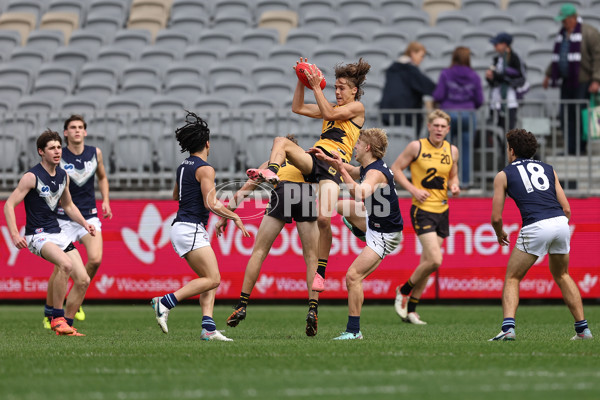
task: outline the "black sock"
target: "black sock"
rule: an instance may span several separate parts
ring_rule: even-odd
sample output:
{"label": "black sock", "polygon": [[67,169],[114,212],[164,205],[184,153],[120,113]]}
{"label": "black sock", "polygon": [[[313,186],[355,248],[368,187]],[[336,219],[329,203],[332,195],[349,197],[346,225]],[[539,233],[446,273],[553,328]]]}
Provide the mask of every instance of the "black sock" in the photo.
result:
{"label": "black sock", "polygon": [[327,265],[328,260],[326,259],[319,259],[318,262],[317,273],[323,277],[324,279],[325,277],[325,272]]}
{"label": "black sock", "polygon": [[419,299],[412,297],[410,297],[409,300],[407,307],[408,313],[417,311],[416,310],[416,308],[419,302]]}
{"label": "black sock", "polygon": [[277,174],[279,170],[282,167],[279,164],[275,163],[269,163],[267,168],[276,174]]}
{"label": "black sock", "polygon": [[318,300],[313,299],[309,299],[309,311],[312,310],[314,310],[318,315]]}
{"label": "black sock", "polygon": [[53,306],[50,306],[46,304],[44,308],[44,316],[48,318],[52,319],[52,316]]}
{"label": "black sock", "polygon": [[412,290],[414,286],[414,285],[409,279],[400,289],[400,293],[403,295],[409,295]]}
{"label": "black sock", "polygon": [[65,318],[69,326],[73,326],[74,320],[70,318]]}
{"label": "black sock", "polygon": [[247,307],[249,300],[250,294],[249,294],[242,292],[241,291],[239,302],[237,306],[236,305],[236,309],[238,309],[242,307]]}

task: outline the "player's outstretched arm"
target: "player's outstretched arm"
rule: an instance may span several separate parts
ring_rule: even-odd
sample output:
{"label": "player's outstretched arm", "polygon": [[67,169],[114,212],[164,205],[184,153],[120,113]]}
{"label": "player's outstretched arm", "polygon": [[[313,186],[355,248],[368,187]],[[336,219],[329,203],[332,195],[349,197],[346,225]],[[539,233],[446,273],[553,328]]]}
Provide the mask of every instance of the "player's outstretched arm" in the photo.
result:
{"label": "player's outstretched arm", "polygon": [[27,244],[25,238],[20,235],[16,222],[15,207],[22,202],[29,191],[35,187],[36,183],[36,178],[34,174],[28,171],[21,179],[17,187],[11,194],[7,200],[4,207],[4,214],[9,232],[14,245],[19,249],[26,248]]}
{"label": "player's outstretched arm", "polygon": [[[251,194],[259,185],[261,183],[257,180],[248,179],[244,184],[234,195],[233,199],[230,200],[227,206],[228,210],[234,211],[237,209],[238,205],[242,203],[247,196]],[[224,231],[226,227],[228,219],[222,216],[217,222],[215,226],[216,232],[219,237]],[[267,168],[269,162],[265,162],[257,168],[262,169]]]}
{"label": "player's outstretched arm", "polygon": [[215,172],[213,168],[209,166],[204,166],[196,169],[195,178],[200,182],[202,194],[205,206],[207,208],[219,216],[234,220],[235,224],[242,232],[245,238],[250,236],[243,224],[240,217],[234,212],[228,209],[217,199],[215,186],[214,182],[215,178]]}

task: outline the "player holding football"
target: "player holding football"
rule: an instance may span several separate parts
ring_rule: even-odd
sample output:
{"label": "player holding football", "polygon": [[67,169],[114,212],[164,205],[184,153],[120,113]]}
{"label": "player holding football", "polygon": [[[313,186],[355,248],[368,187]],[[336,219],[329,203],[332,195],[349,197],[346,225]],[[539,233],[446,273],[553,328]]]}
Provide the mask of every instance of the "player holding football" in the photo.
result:
{"label": "player holding football", "polygon": [[[402,238],[403,222],[395,189],[393,173],[382,160],[388,145],[386,132],[377,128],[362,130],[355,147],[355,158],[360,164],[360,168],[344,163],[338,152],[332,151],[333,158],[325,155],[322,149],[310,149],[320,160],[326,161],[340,172],[354,200],[340,200],[337,207],[351,224],[365,233],[366,246],[350,266],[346,274],[346,284],[348,292],[348,309],[349,313],[346,331],[333,340],[350,340],[363,338],[360,328],[360,316],[364,297],[362,283],[379,265],[385,256],[391,253],[400,243]],[[358,211],[366,210],[366,216]],[[360,179],[360,183],[356,183],[354,179]]]}
{"label": "player holding football", "polygon": [[[46,130],[37,139],[37,151],[41,158],[40,162],[23,175],[17,187],[8,198],[4,207],[5,218],[14,245],[19,249],[28,247],[31,253],[51,262],[56,266],[50,290],[53,294],[51,328],[57,335],[82,336],[72,325],[74,315],[80,306],[90,282],[80,255],[68,236],[62,233],[56,215],[59,200],[65,213],[91,235],[95,236],[95,226],[86,221],[72,200],[69,189],[69,177],[59,165],[62,153],[62,140],[57,132]],[[16,224],[15,207],[24,201],[26,216],[25,237],[21,236]],[[66,313],[63,304],[67,290],[69,277],[73,279],[73,286],[67,298]]]}
{"label": "player holding football", "polygon": [[502,299],[503,314],[504,318],[500,333],[489,341],[515,340],[515,317],[519,301],[519,285],[529,269],[538,258],[548,254],[550,271],[563,296],[564,301],[574,318],[575,336],[570,340],[585,340],[593,338],[584,314],[580,292],[568,272],[570,244],[570,232],[568,223],[571,213],[568,201],[561,186],[557,175],[552,166],[532,159],[537,149],[537,140],[532,133],[522,129],[512,129],[507,134],[507,152],[509,165],[495,176],[491,222],[500,245],[509,246],[508,234],[503,230],[502,214],[507,193],[515,201],[522,218],[522,227],[508,261]]}
{"label": "player holding football", "polygon": [[[101,223],[97,215],[94,182],[96,176],[102,199],[102,214],[104,218],[113,218],[109,200],[109,184],[104,165],[102,151],[96,147],[85,145],[84,139],[87,135],[87,125],[82,115],[72,115],[64,121],[63,132],[67,145],[62,151],[61,166],[70,177],[70,185],[69,189],[75,204],[89,223],[95,226],[96,235],[92,236],[80,225],[69,218],[60,206],[57,211],[58,221],[62,232],[67,235],[72,242],[79,242],[84,245],[87,255],[86,270],[91,280],[95,275],[102,260],[103,246],[103,239],[101,233]],[[53,283],[56,272],[56,268],[49,280],[43,324],[49,330],[52,313]],[[81,307],[75,315],[75,319],[84,320],[86,315]]]}
{"label": "player holding football", "polygon": [[[309,308],[306,320],[306,336],[313,336],[317,335],[318,317],[318,292],[311,290],[317,263],[317,250],[319,233],[317,225],[316,199],[312,184],[306,183],[300,171],[292,165],[286,162],[281,167],[278,172],[280,181],[272,191],[270,200],[258,230],[254,246],[246,267],[239,301],[234,310],[227,320],[227,326],[234,327],[246,318],[246,310],[250,296],[258,278],[263,263],[277,237],[286,224],[295,221],[298,234],[302,244],[302,250],[307,269],[307,283],[309,302]],[[234,211],[247,195],[259,185],[257,181],[249,179],[242,188],[236,192],[233,200],[229,202],[228,208]],[[219,235],[223,232],[227,221],[224,217],[217,222],[215,229]],[[288,139],[297,143],[293,135],[288,135]],[[259,168],[266,168],[268,163],[264,162]]]}
{"label": "player holding football", "polygon": [[228,209],[216,198],[215,181],[215,170],[206,162],[210,152],[209,129],[206,122],[193,113],[188,112],[185,125],[175,131],[175,136],[183,152],[189,152],[189,157],[184,160],[177,169],[175,186],[173,192],[173,199],[179,201],[179,208],[171,229],[171,242],[176,253],[187,262],[198,277],[176,291],[160,297],[154,297],[151,301],[158,324],[164,333],[168,333],[167,321],[170,311],[182,300],[200,294],[199,300],[203,315],[201,336],[201,340],[232,341],[217,330],[213,317],[213,313],[216,290],[220,283],[220,275],[217,260],[211,247],[206,230],[210,211],[222,217],[234,220],[235,224],[242,232],[244,237],[250,237],[238,215]]}
{"label": "player holding football", "polygon": [[[304,100],[304,84],[298,79],[292,103],[292,112],[317,119],[323,119],[321,137],[313,146],[322,150],[326,155],[331,156],[331,151],[337,151],[345,163],[350,162],[353,149],[365,120],[365,107],[359,100],[363,92],[361,87],[371,66],[361,58],[357,63],[336,66],[335,71],[336,80],[335,85],[336,104],[329,104],[320,86],[323,77],[316,68],[305,69],[306,77],[312,89],[317,104],[306,104]],[[277,183],[279,179],[277,173],[286,159],[301,171],[307,182],[319,184],[318,224],[319,230],[318,265],[313,281],[312,289],[319,292],[324,290],[325,271],[332,242],[331,219],[333,211],[336,207],[342,180],[340,172],[322,160],[317,159],[315,155],[306,153],[302,148],[283,137],[279,137],[274,140],[268,169],[250,169],[246,172],[251,179],[263,179],[271,183]],[[297,65],[308,60],[301,58]]]}
{"label": "player holding football", "polygon": [[[395,310],[403,321],[419,325],[425,325],[416,311],[417,304],[425,288],[430,275],[438,269],[442,262],[441,246],[445,238],[449,236],[448,188],[454,196],[458,196],[460,192],[457,170],[457,162],[459,158],[459,150],[444,139],[449,132],[451,119],[448,114],[440,110],[434,110],[428,117],[429,137],[410,142],[391,167],[397,182],[413,195],[410,213],[413,227],[423,248],[419,264],[407,282],[396,289]],[[404,174],[403,170],[410,166],[412,183]]]}

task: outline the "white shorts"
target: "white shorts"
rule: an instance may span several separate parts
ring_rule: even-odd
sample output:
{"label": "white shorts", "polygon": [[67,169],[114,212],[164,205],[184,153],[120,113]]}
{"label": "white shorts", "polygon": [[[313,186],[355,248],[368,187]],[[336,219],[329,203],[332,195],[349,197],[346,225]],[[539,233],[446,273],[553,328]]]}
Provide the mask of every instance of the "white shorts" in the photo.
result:
{"label": "white shorts", "polygon": [[202,247],[210,246],[210,243],[207,232],[202,224],[197,224],[185,222],[177,222],[172,225],[170,236],[172,245],[176,253],[182,258],[189,252]]}
{"label": "white shorts", "polygon": [[381,259],[382,259],[396,249],[397,246],[401,243],[402,237],[402,231],[387,233],[385,233],[374,231],[369,228],[367,222],[366,242],[368,247],[375,251]]}
{"label": "white shorts", "polygon": [[[80,242],[82,237],[83,237],[89,233],[85,228],[75,221],[69,220],[58,219],[59,225],[61,229],[61,232],[65,234],[73,242]],[[101,232],[101,223],[98,217],[93,217],[85,220],[90,224],[95,226],[96,232]]]}
{"label": "white shorts", "polygon": [[570,231],[568,223],[568,219],[564,216],[560,216],[539,221],[522,228],[516,242],[516,248],[526,253],[540,257],[546,254],[568,254],[570,250]]}
{"label": "white shorts", "polygon": [[72,242],[67,235],[62,232],[58,233],[50,233],[42,232],[42,233],[31,235],[26,235],[25,239],[28,245],[28,248],[33,254],[42,257],[41,252],[44,245],[49,242],[57,245],[60,249],[65,250]]}

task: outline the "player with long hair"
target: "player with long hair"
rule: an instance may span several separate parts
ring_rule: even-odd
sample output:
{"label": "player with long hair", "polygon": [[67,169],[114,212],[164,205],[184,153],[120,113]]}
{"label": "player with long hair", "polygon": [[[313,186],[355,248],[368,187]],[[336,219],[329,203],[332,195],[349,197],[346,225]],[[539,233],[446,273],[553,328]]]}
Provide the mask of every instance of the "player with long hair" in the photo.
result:
{"label": "player with long hair", "polygon": [[[362,86],[370,69],[370,65],[362,58],[356,63],[335,66],[335,86],[336,104],[329,103],[320,87],[322,76],[315,68],[304,70],[312,89],[317,104],[306,104],[304,99],[305,85],[298,79],[292,103],[292,111],[301,115],[323,120],[321,136],[313,147],[321,149],[326,155],[331,156],[331,150],[339,153],[343,161],[347,163],[351,160],[353,149],[365,120],[365,106],[359,101],[363,92]],[[332,243],[331,218],[337,203],[342,180],[340,172],[325,162],[316,158],[315,154],[308,154],[302,148],[283,137],[279,137],[274,140],[268,167],[264,169],[250,169],[246,172],[251,179],[263,179],[271,183],[277,183],[279,179],[277,173],[286,159],[302,172],[307,182],[318,183],[319,187],[318,217],[317,222],[319,229],[318,266],[313,280],[312,289],[319,292],[325,289],[325,272]],[[306,58],[301,58],[297,63],[308,62]]]}

